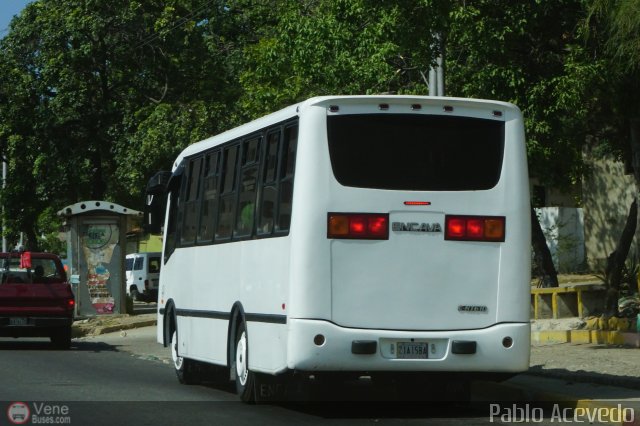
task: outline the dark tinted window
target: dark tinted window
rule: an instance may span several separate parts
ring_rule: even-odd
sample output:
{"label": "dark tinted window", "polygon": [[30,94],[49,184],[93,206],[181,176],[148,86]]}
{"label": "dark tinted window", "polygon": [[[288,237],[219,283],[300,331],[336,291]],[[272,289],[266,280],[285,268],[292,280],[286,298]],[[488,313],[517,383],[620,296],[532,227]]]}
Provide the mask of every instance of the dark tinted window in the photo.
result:
{"label": "dark tinted window", "polygon": [[31,268],[22,268],[20,257],[2,258],[0,262],[0,284],[27,284],[58,283],[63,282],[66,278],[64,272],[59,264],[56,260],[47,258],[39,258],[34,255],[31,259]]}
{"label": "dark tinted window", "polygon": [[161,264],[160,259],[159,257],[150,257],[149,259],[148,272],[151,273],[159,273],[161,268]]}
{"label": "dark tinted window", "polygon": [[201,177],[200,179],[202,160],[202,156],[190,161],[189,165],[184,210],[184,222],[181,235],[181,244],[186,245],[193,244],[196,239],[199,215],[199,198]]}
{"label": "dark tinted window", "polygon": [[504,139],[504,123],[500,121],[471,118],[421,115],[397,115],[363,114],[363,115],[328,116],[328,132],[330,153],[334,175],[341,184],[347,186],[383,189],[435,191],[481,190],[492,188],[499,180],[502,163]]}
{"label": "dark tinted window", "polygon": [[223,168],[222,176],[221,193],[215,237],[216,241],[228,239],[231,237],[234,226],[234,221],[236,205],[236,182],[238,151],[238,145],[234,145],[224,149]]}
{"label": "dark tinted window", "polygon": [[203,176],[203,189],[200,220],[198,237],[197,242],[209,242],[213,239],[214,233],[214,221],[217,202],[217,197],[219,174],[218,160],[220,156],[218,151],[206,155]]}
{"label": "dark tinted window", "polygon": [[276,207],[278,202],[277,175],[278,154],[279,150],[281,135],[281,130],[280,129],[267,135],[267,140],[263,165],[263,176],[262,180],[263,184],[259,218],[257,226],[257,233],[260,235],[268,235],[272,233],[274,228]]}
{"label": "dark tinted window", "polygon": [[139,271],[143,269],[143,267],[144,259],[141,257],[136,257],[135,260],[134,266],[134,270]]}
{"label": "dark tinted window", "polygon": [[281,158],[280,169],[279,201],[278,204],[278,215],[276,225],[276,231],[288,231],[290,226],[292,209],[294,172],[295,168],[295,162],[297,145],[298,129],[297,125],[285,128]]}

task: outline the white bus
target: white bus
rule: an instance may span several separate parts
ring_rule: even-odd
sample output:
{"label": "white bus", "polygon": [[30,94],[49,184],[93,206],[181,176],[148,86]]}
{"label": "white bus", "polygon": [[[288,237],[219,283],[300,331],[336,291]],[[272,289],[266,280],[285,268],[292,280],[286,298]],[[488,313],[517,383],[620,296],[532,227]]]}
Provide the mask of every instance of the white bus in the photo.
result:
{"label": "white bus", "polygon": [[187,147],[176,160],[168,183],[162,270],[159,289],[158,342],[171,347],[175,370],[181,382],[194,384],[213,371],[223,380],[234,380],[241,400],[252,401],[260,378],[333,377],[338,373],[404,380],[434,376],[466,382],[478,373],[517,373],[528,369],[530,340],[530,202],[523,119],[517,106],[497,101],[419,96],[331,96],[310,99]]}

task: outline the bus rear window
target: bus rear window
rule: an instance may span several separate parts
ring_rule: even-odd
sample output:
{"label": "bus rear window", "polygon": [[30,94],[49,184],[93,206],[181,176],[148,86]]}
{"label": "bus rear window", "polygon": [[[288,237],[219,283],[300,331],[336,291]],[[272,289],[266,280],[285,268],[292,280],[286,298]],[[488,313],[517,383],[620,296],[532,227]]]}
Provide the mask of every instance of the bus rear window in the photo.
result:
{"label": "bus rear window", "polygon": [[339,115],[327,117],[329,147],[333,171],[338,182],[345,186],[395,190],[440,191],[486,190],[495,186],[499,179],[502,165],[504,141],[504,125],[502,121],[472,118],[425,115],[401,115],[363,114],[359,115]]}

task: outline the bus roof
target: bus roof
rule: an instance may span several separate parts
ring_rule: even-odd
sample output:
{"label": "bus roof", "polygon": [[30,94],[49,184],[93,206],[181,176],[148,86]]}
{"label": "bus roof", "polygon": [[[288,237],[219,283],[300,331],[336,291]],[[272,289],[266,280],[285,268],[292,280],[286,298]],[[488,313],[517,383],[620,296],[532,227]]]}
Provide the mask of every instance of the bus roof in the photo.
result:
{"label": "bus roof", "polygon": [[322,96],[314,97],[246,123],[239,126],[190,145],[181,152],[173,165],[172,170],[175,170],[183,159],[228,141],[242,137],[264,128],[290,119],[298,115],[311,106],[326,105],[334,103],[348,103],[352,105],[362,105],[389,102],[410,104],[418,102],[440,106],[444,105],[456,107],[465,106],[482,106],[486,108],[499,108],[519,111],[518,107],[511,103],[493,100],[449,97],[436,97],[412,95],[356,95],[342,96]]}

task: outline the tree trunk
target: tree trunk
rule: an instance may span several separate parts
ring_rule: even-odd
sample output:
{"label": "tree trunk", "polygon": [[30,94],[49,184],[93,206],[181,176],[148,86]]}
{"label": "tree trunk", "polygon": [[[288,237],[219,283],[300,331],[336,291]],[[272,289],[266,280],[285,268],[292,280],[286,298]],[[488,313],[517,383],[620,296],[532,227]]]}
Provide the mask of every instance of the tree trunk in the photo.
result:
{"label": "tree trunk", "polygon": [[36,234],[35,229],[34,227],[28,227],[28,229],[25,233],[26,241],[24,245],[26,250],[35,251],[40,251],[40,249]]}
{"label": "tree trunk", "polygon": [[606,266],[605,275],[607,289],[604,304],[605,316],[613,316],[617,314],[618,308],[619,291],[624,265],[630,249],[631,244],[635,234],[637,221],[637,201],[634,200],[630,208],[626,223],[616,248],[608,257]]}
{"label": "tree trunk", "polygon": [[542,281],[542,287],[559,287],[557,272],[553,263],[552,257],[543,232],[534,208],[531,208],[532,243],[534,252],[534,262],[536,267],[537,273],[540,277]]}

